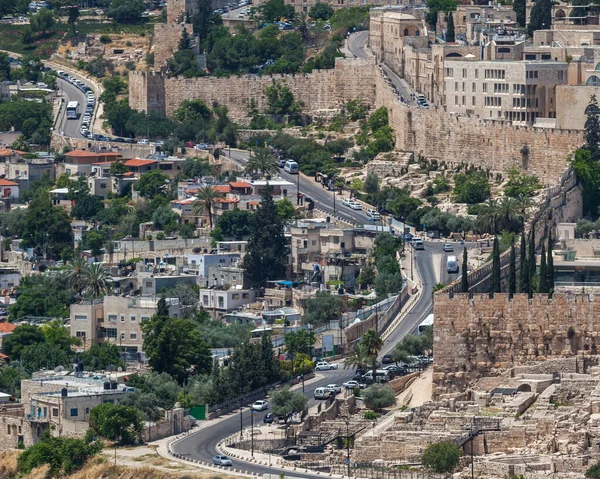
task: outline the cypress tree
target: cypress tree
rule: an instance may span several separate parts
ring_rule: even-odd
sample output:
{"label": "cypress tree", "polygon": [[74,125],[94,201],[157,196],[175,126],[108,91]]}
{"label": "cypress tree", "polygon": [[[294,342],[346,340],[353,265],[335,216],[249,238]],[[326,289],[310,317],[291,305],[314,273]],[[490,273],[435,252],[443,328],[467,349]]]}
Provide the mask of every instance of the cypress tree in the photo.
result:
{"label": "cypress tree", "polygon": [[516,20],[520,27],[524,28],[526,25],[526,0],[514,0],[513,5],[513,9],[516,14]]}
{"label": "cypress tree", "polygon": [[191,49],[191,40],[188,33],[186,29],[184,27],[178,46],[178,50],[182,50]]}
{"label": "cypress tree", "polygon": [[511,245],[510,255],[509,274],[509,295],[512,297],[516,292],[516,253],[515,249],[514,238]]}
{"label": "cypress tree", "polygon": [[501,293],[501,282],[500,255],[498,238],[495,236],[493,246],[493,254],[492,277],[492,293]]}
{"label": "cypress tree", "polygon": [[465,246],[463,251],[463,255],[461,275],[461,291],[464,293],[468,293],[469,289],[468,284],[468,278],[467,274],[468,264],[468,255],[466,246]]}
{"label": "cypress tree", "polygon": [[446,42],[455,42],[455,28],[454,26],[453,13],[449,11],[447,15],[448,17],[446,36]]}
{"label": "cypress tree", "polygon": [[519,291],[522,293],[527,293],[529,290],[529,283],[530,285],[529,277],[528,264],[526,252],[526,248],[525,233],[523,232],[521,236],[520,253],[520,272]]}
{"label": "cypress tree", "polygon": [[528,261],[529,283],[529,288],[528,292],[531,293],[531,288],[533,284],[533,279],[536,273],[536,264],[535,241],[535,224],[532,224],[532,226],[529,237],[528,256]]}
{"label": "cypress tree", "polygon": [[547,263],[547,280],[546,280],[549,296],[552,297],[553,292],[555,285],[552,249],[552,230],[549,228],[548,235]]}
{"label": "cypress tree", "polygon": [[538,292],[543,293],[548,293],[548,275],[546,259],[546,254],[545,245],[546,244],[542,243],[541,250],[541,257],[539,279],[539,285]]}

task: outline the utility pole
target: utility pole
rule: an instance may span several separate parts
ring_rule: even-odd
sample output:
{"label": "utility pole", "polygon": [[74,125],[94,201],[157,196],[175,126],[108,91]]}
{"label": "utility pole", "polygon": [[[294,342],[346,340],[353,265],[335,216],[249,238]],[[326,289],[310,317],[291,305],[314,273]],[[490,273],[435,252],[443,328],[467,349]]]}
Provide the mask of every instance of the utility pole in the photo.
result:
{"label": "utility pole", "polygon": [[347,457],[346,461],[347,465],[347,473],[348,477],[351,477],[350,470],[350,445],[349,424],[349,418],[345,418],[346,426],[347,430],[346,439]]}
{"label": "utility pole", "polygon": [[297,177],[297,205],[300,205],[300,184],[299,186],[300,180],[300,173],[298,170]]}
{"label": "utility pole", "polygon": [[238,375],[238,390],[240,394],[240,440],[243,439],[243,417],[242,413],[243,411],[242,402],[242,398],[241,377],[242,376]]}
{"label": "utility pole", "polygon": [[336,202],[335,197],[336,199],[336,192],[334,187],[333,196],[333,213],[335,216],[336,210]]}
{"label": "utility pole", "polygon": [[254,457],[254,437],[253,433],[254,419],[255,412],[254,409],[251,408],[251,457]]}

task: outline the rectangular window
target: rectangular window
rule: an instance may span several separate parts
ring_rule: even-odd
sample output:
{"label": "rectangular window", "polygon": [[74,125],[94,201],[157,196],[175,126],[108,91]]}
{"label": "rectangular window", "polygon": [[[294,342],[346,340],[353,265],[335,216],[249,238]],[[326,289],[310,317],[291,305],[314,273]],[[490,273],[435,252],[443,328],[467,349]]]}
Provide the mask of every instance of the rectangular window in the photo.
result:
{"label": "rectangular window", "polygon": [[100,186],[101,189],[105,189],[107,188],[107,184],[105,183],[101,183]]}
{"label": "rectangular window", "polygon": [[107,328],[106,330],[106,334],[108,338],[116,339],[117,337],[117,329],[115,328]]}
{"label": "rectangular window", "polygon": [[203,303],[204,305],[208,305],[209,304],[208,295],[203,295]]}
{"label": "rectangular window", "polygon": [[130,340],[137,340],[137,334],[135,333],[130,333]]}
{"label": "rectangular window", "polygon": [[248,299],[249,297],[249,293],[242,293],[242,299]]}
{"label": "rectangular window", "polygon": [[70,417],[77,417],[78,415],[78,409],[76,408],[71,408],[70,411]]}
{"label": "rectangular window", "polygon": [[117,319],[117,315],[110,315],[109,313],[108,317],[108,321],[112,323],[116,323]]}
{"label": "rectangular window", "polygon": [[339,238],[338,236],[334,236],[333,239],[333,243],[335,244],[339,244]]}
{"label": "rectangular window", "polygon": [[483,86],[483,92],[486,93],[487,93],[487,83],[484,83]]}
{"label": "rectangular window", "polygon": [[465,68],[463,68],[463,78],[467,78],[467,69]]}
{"label": "rectangular window", "polygon": [[59,412],[58,408],[52,408],[52,415],[53,417],[57,417],[59,413]]}
{"label": "rectangular window", "polygon": [[78,321],[87,321],[87,315],[75,315],[75,320]]}
{"label": "rectangular window", "polygon": [[232,299],[234,300],[238,300],[239,298],[239,293],[233,293],[232,295]]}
{"label": "rectangular window", "polygon": [[132,322],[136,322],[136,317],[135,315],[131,315],[130,317],[130,321]]}
{"label": "rectangular window", "polygon": [[120,316],[120,321],[123,322],[125,322],[125,316],[123,315]]}
{"label": "rectangular window", "polygon": [[224,299],[221,295],[219,298],[218,296],[218,307],[223,308],[224,306]]}
{"label": "rectangular window", "polygon": [[120,339],[123,340],[125,339],[125,333],[120,333]]}
{"label": "rectangular window", "polygon": [[141,320],[142,322],[146,320],[149,320],[149,317],[143,317],[142,315]]}

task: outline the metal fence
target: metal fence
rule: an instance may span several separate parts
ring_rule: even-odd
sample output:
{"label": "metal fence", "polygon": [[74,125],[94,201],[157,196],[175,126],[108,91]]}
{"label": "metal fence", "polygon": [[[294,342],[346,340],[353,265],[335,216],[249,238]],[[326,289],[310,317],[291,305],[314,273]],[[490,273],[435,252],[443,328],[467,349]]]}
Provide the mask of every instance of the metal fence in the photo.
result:
{"label": "metal fence", "polygon": [[[451,476],[432,473],[422,470],[414,470],[410,468],[416,465],[394,465],[386,464],[382,461],[368,462],[355,462],[350,459],[350,473],[353,477],[369,479],[447,479]],[[348,465],[345,460],[330,459],[322,461],[300,461],[293,463],[300,469],[307,469],[331,474],[348,475]]]}

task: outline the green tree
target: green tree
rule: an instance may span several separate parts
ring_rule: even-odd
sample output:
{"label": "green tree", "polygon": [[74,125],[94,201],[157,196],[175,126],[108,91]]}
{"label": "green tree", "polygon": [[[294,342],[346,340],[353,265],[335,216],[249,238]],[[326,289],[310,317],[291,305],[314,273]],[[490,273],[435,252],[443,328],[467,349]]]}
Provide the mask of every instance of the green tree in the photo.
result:
{"label": "green tree", "polygon": [[510,255],[509,272],[509,288],[508,292],[511,297],[516,293],[516,251],[515,249],[514,238],[511,245]]}
{"label": "green tree", "polygon": [[426,5],[428,9],[426,15],[426,20],[429,25],[435,30],[437,22],[438,12],[448,12],[456,10],[457,4],[456,0],[426,0]]}
{"label": "green tree", "polygon": [[535,229],[535,224],[532,224],[531,229],[529,233],[528,258],[529,288],[528,292],[531,298],[533,291],[533,280],[536,274],[537,267],[536,262],[536,252]]}
{"label": "green tree", "polygon": [[72,27],[73,34],[75,37],[76,33],[75,26],[80,15],[79,7],[75,6],[70,6],[68,12],[68,22]]}
{"label": "green tree", "polygon": [[284,198],[276,203],[277,213],[283,224],[287,224],[298,216],[294,205],[288,198]]}
{"label": "green tree", "polygon": [[84,257],[77,252],[74,256],[72,261],[68,263],[64,273],[65,279],[68,286],[80,294],[85,287],[85,274],[87,263]]}
{"label": "green tree", "polygon": [[552,297],[553,292],[555,287],[554,268],[553,261],[553,252],[552,231],[550,228],[548,231],[548,237],[547,260],[547,277],[546,282],[548,289],[549,296]]}
{"label": "green tree", "polygon": [[295,101],[293,93],[290,88],[280,83],[274,83],[271,87],[266,87],[264,92],[267,99],[268,108],[267,109],[267,113],[278,115],[289,115],[294,117],[301,111],[302,105],[298,102]]}
{"label": "green tree", "polygon": [[215,228],[211,231],[211,236],[215,241],[234,240],[241,240],[246,238],[250,233],[250,225],[253,213],[247,210],[240,209],[236,209],[224,211],[223,214],[218,217]]}
{"label": "green tree", "polygon": [[220,15],[214,13],[211,0],[197,0],[196,4],[197,8],[196,13],[192,19],[191,19],[194,26],[194,30],[199,36],[199,41],[202,43],[213,31],[216,26],[222,25],[222,20]]}
{"label": "green tree", "polygon": [[186,29],[184,27],[182,33],[178,46],[178,50],[187,50],[191,49],[192,45],[190,37]]}
{"label": "green tree", "polygon": [[199,189],[197,196],[197,200],[193,202],[193,214],[196,216],[201,216],[205,211],[208,215],[210,228],[213,228],[213,212],[214,206],[217,200],[221,195],[213,186],[206,186]]}
{"label": "green tree", "polygon": [[548,293],[549,288],[548,287],[548,276],[546,252],[545,244],[542,241],[540,261],[539,279],[538,292],[543,293]]}
{"label": "green tree", "polygon": [[35,40],[35,36],[33,31],[31,27],[30,26],[26,26],[21,32],[21,42],[25,45],[31,45]]}
{"label": "green tree", "polygon": [[510,168],[508,175],[509,179],[504,188],[504,192],[506,196],[514,198],[531,197],[535,195],[536,191],[542,188],[542,186],[537,176],[533,175],[522,175],[517,168]]}
{"label": "green tree", "polygon": [[93,408],[90,412],[90,427],[94,433],[101,437],[112,440],[116,440],[119,444],[124,445],[134,444],[140,436],[143,430],[142,418],[140,412],[132,407],[124,406],[120,404],[114,404],[106,402]]}
{"label": "green tree", "polygon": [[251,282],[256,286],[268,280],[275,280],[284,278],[286,273],[287,243],[283,233],[283,225],[274,202],[272,194],[273,188],[269,184],[261,190],[261,202],[252,220],[246,254],[244,258],[243,266]]}
{"label": "green tree", "polygon": [[120,349],[118,345],[109,343],[102,343],[100,344],[93,344],[90,348],[79,355],[80,360],[82,361],[86,370],[91,371],[106,370],[108,365],[113,365],[115,368],[120,366],[125,368],[125,364],[121,359]]}
{"label": "green tree", "polygon": [[571,158],[571,164],[578,180],[581,185],[583,192],[583,211],[584,215],[596,216],[597,212],[598,204],[600,204],[600,164],[593,155],[589,146],[585,149],[581,148],[575,151]]}
{"label": "green tree", "polygon": [[102,449],[103,445],[101,441],[87,442],[80,439],[59,437],[52,437],[49,432],[46,432],[39,442],[23,451],[18,458],[18,472],[23,475],[29,474],[32,470],[45,465],[49,465],[48,477],[57,477],[69,475],[82,468],[89,459],[99,453]]}
{"label": "green tree", "polygon": [[471,204],[480,203],[489,198],[491,190],[487,175],[484,171],[472,171],[466,175],[464,174],[459,174],[455,175],[454,180],[455,184],[454,189],[454,194],[458,202]]}
{"label": "green tree", "polygon": [[525,234],[524,231],[521,235],[520,251],[519,290],[522,293],[528,293],[530,286],[530,277],[528,268],[529,264],[527,257]]}
{"label": "green tree", "polygon": [[501,293],[501,278],[500,255],[499,242],[497,236],[495,236],[493,244],[492,263],[492,293]]}
{"label": "green tree", "polygon": [[461,292],[465,293],[469,293],[468,276],[468,256],[467,247],[465,246],[463,250],[463,255],[461,269]]}
{"label": "green tree", "polygon": [[455,32],[454,21],[452,12],[448,12],[447,15],[448,18],[446,36],[446,42],[455,42]]}
{"label": "green tree", "polygon": [[303,413],[307,410],[308,402],[308,398],[300,392],[293,392],[288,386],[272,392],[270,396],[271,408],[274,413],[279,416],[284,417],[286,422],[292,413]]}
{"label": "green tree", "polygon": [[118,160],[111,163],[109,171],[110,175],[118,178],[122,178],[128,170],[127,166],[125,166],[124,161],[120,160]]}
{"label": "green tree", "polygon": [[598,146],[600,142],[600,108],[597,99],[595,95],[591,95],[590,101],[585,110],[586,117],[585,130],[586,143],[585,148],[591,153],[593,158],[596,160],[598,159]]}
{"label": "green tree", "polygon": [[264,2],[260,8],[260,11],[263,21],[268,22],[272,22],[280,20],[285,18],[292,19],[294,18],[294,10],[292,5],[292,9],[285,5],[284,0],[269,0]]}
{"label": "green tree", "polygon": [[553,3],[552,0],[536,0],[531,10],[529,22],[527,29],[528,34],[532,36],[534,31],[542,29],[550,29],[552,22],[552,7]]}
{"label": "green tree", "polygon": [[371,357],[368,350],[366,345],[362,342],[358,342],[354,347],[351,354],[344,359],[344,368],[356,368],[365,369],[370,362]]}
{"label": "green tree", "polygon": [[34,32],[41,32],[43,36],[56,25],[56,20],[52,11],[46,8],[40,8],[38,12],[30,17],[30,26]]}
{"label": "green tree", "polygon": [[139,23],[142,17],[142,13],[144,12],[145,8],[143,0],[112,0],[107,12],[108,17],[112,18],[119,23]]}
{"label": "green tree", "polygon": [[292,357],[292,367],[291,372],[293,377],[294,371],[294,359],[297,354],[301,352],[304,353],[309,354],[311,348],[314,344],[316,339],[314,332],[302,329],[285,334],[284,341],[287,353]]}
{"label": "green tree", "polygon": [[458,445],[453,442],[446,441],[444,442],[440,442],[429,445],[423,454],[421,463],[426,467],[437,473],[444,474],[450,474],[455,469],[459,462],[460,456],[460,450]]}
{"label": "green tree", "polygon": [[30,376],[19,362],[16,361],[10,366],[3,362],[0,362],[0,391],[14,396],[18,399],[20,396],[20,391],[21,381],[24,379],[28,379]]}
{"label": "green tree", "polygon": [[69,317],[69,305],[74,302],[73,291],[56,276],[47,274],[40,274],[38,275],[26,276],[22,277],[17,288],[18,295],[18,301],[9,306],[9,316],[12,321],[16,320],[25,316],[60,317],[64,318]]}
{"label": "green tree", "polygon": [[513,9],[516,14],[516,20],[520,27],[523,28],[526,26],[526,0],[513,0]]}
{"label": "green tree", "polygon": [[167,230],[168,225],[177,224],[179,217],[171,208],[169,204],[165,204],[160,206],[153,212],[152,217],[152,221],[156,230]]}
{"label": "green tree", "polygon": [[112,278],[106,268],[100,263],[92,263],[87,265],[84,272],[84,282],[86,286],[86,291],[95,298],[107,294],[112,283]]}
{"label": "green tree", "polygon": [[278,172],[278,167],[275,161],[275,158],[271,151],[265,148],[257,148],[250,156],[246,168],[246,172],[252,175],[258,173],[261,178],[266,176],[268,178],[274,175]]}
{"label": "green tree", "polygon": [[20,357],[21,363],[27,372],[32,373],[43,368],[50,370],[58,366],[68,367],[72,360],[73,355],[70,350],[66,350],[57,345],[46,342],[29,345],[23,348]]}
{"label": "green tree", "polygon": [[361,270],[359,275],[357,279],[358,284],[363,288],[373,285],[376,279],[376,275],[375,271],[371,265],[367,263]]}
{"label": "green tree", "polygon": [[388,407],[395,405],[396,401],[396,397],[394,392],[390,386],[386,386],[379,384],[374,384],[366,389],[362,394],[365,404],[368,408],[378,412],[382,409]]}
{"label": "green tree", "polygon": [[366,177],[364,184],[364,191],[369,194],[374,194],[378,192],[379,190],[379,179],[376,174],[369,173]]}
{"label": "green tree", "polygon": [[75,204],[71,211],[72,216],[77,219],[89,220],[95,217],[104,207],[104,203],[100,197],[96,195],[85,194],[80,196],[75,200]]}
{"label": "green tree", "polygon": [[[368,329],[364,334],[361,341],[365,346],[369,354],[372,358],[376,358],[378,354],[384,343],[382,338],[379,335],[374,329]],[[376,369],[377,371],[376,361],[373,361],[372,367],[373,371],[373,378],[377,377],[376,376]]]}
{"label": "green tree", "polygon": [[159,170],[153,170],[141,175],[140,179],[135,183],[135,189],[145,198],[151,200],[159,195],[166,196],[166,192],[169,181],[168,177]]}
{"label": "green tree", "polygon": [[330,294],[329,292],[321,291],[316,293],[315,297],[307,299],[304,311],[303,321],[305,324],[320,325],[328,324],[332,320],[340,319],[339,318],[342,312],[343,302],[339,296]]}
{"label": "green tree", "polygon": [[154,371],[168,373],[181,384],[189,374],[190,370],[198,374],[210,372],[212,364],[210,352],[194,322],[183,318],[172,318],[165,314],[166,303],[164,299],[160,299],[161,310],[150,319],[143,321],[141,326],[144,334],[144,350]]}
{"label": "green tree", "polygon": [[309,10],[309,16],[314,20],[322,20],[326,21],[330,19],[334,13],[332,8],[329,4],[325,3],[317,3]]}
{"label": "green tree", "polygon": [[43,332],[39,327],[25,323],[16,327],[11,334],[5,337],[2,344],[2,351],[13,360],[19,360],[24,350],[28,347],[34,345],[39,345],[45,343],[45,338]]}
{"label": "green tree", "polygon": [[81,344],[79,339],[70,335],[70,331],[64,324],[63,320],[59,319],[55,319],[44,323],[40,326],[44,335],[46,342],[59,348],[65,351],[70,351],[72,345],[77,345]]}

